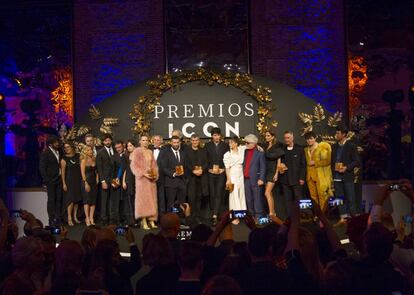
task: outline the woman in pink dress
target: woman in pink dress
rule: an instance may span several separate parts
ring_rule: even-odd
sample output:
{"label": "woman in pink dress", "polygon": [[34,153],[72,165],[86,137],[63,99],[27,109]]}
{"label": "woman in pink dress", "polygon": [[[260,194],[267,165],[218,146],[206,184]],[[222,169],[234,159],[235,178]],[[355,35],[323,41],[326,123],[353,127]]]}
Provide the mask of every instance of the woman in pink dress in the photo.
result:
{"label": "woman in pink dress", "polygon": [[140,139],[140,147],[136,148],[130,156],[131,162],[130,167],[132,172],[135,176],[135,183],[136,187],[135,196],[135,219],[141,218],[141,228],[148,230],[148,229],[157,227],[154,222],[157,218],[157,214],[158,210],[157,205],[157,193],[156,182],[158,178],[158,168],[154,157],[152,151],[148,149],[149,139],[147,135],[142,135]]}

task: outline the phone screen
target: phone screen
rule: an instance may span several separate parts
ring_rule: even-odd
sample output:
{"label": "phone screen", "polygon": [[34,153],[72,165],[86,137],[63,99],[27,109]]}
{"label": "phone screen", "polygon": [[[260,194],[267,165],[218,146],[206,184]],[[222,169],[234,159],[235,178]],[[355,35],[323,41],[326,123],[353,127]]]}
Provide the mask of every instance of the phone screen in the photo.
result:
{"label": "phone screen", "polygon": [[11,210],[10,213],[10,217],[15,218],[19,218],[21,217],[20,214],[21,211],[19,210]]}
{"label": "phone screen", "polygon": [[270,218],[268,217],[261,217],[258,219],[258,223],[261,225],[267,224],[271,222]]}
{"label": "phone screen", "polygon": [[304,200],[300,200],[299,203],[300,209],[304,210],[307,209],[311,209],[313,207],[312,204],[312,200],[308,199],[302,199]]}
{"label": "phone screen", "polygon": [[116,228],[115,231],[116,235],[121,236],[125,235],[125,234],[127,230],[127,228],[125,227],[120,226]]}
{"label": "phone screen", "polygon": [[231,219],[241,219],[245,218],[247,214],[247,210],[233,210],[231,213]]}

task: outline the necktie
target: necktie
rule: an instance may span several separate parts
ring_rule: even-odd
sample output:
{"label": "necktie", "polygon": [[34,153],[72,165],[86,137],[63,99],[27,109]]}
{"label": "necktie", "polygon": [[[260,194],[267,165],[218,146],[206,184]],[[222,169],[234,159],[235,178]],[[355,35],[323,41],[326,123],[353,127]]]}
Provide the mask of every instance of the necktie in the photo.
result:
{"label": "necktie", "polygon": [[175,151],[175,155],[178,162],[180,162],[179,156],[177,151]]}

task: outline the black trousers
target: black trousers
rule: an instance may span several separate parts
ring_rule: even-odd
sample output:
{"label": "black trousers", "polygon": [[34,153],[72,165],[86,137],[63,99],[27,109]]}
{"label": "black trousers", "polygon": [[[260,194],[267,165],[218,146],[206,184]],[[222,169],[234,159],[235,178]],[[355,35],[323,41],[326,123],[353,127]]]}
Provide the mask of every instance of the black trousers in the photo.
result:
{"label": "black trousers", "polygon": [[208,178],[209,183],[210,201],[210,206],[212,213],[212,215],[218,215],[221,211],[223,207],[225,192],[226,175],[224,173],[217,175],[216,175],[209,173]]}
{"label": "black trousers", "polygon": [[60,223],[62,218],[63,211],[62,210],[63,197],[62,184],[61,180],[59,178],[59,181],[55,182],[48,183],[47,186],[47,210],[49,218],[49,224],[52,225],[57,222]]}
{"label": "black trousers", "polygon": [[166,197],[164,183],[161,181],[157,181],[157,194],[158,208],[159,216],[160,216],[166,213],[170,208],[167,208],[166,205]]}
{"label": "black trousers", "polygon": [[134,211],[135,207],[135,192],[126,191],[124,192],[123,209],[123,214],[124,220],[127,224],[132,225],[135,223]]}
{"label": "black trousers", "polygon": [[123,191],[122,187],[118,187],[117,189],[112,189],[112,190],[109,201],[109,212],[110,222],[114,224],[116,224],[120,222],[120,212],[121,204],[123,197]]}
{"label": "black trousers", "polygon": [[301,199],[303,196],[303,186],[299,185],[294,185],[282,184],[283,196],[284,196],[287,214],[287,216],[290,216],[291,214],[292,201]]}
{"label": "black trousers", "polygon": [[188,190],[188,202],[190,206],[192,219],[196,222],[200,221],[201,211],[201,207],[203,195],[202,192],[202,185],[201,178],[196,176],[190,176]]}
{"label": "black trousers", "polygon": [[116,190],[115,191],[111,185],[108,189],[102,189],[101,192],[101,203],[100,201],[101,206],[100,210],[101,216],[100,214],[101,221],[105,223],[108,222],[115,223],[119,222],[120,194],[121,189]]}
{"label": "black trousers", "polygon": [[184,180],[180,180],[179,184],[177,186],[173,187],[165,187],[166,201],[167,210],[170,211],[171,209],[174,205],[174,203],[178,202],[179,204],[187,202],[186,201],[186,184]]}

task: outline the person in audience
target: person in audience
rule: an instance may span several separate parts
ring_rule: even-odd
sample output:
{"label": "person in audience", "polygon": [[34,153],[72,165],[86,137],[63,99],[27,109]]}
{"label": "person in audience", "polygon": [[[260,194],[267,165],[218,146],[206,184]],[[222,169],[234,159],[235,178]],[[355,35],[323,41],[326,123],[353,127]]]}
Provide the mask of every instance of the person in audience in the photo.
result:
{"label": "person in audience", "polygon": [[12,250],[12,260],[14,268],[14,272],[8,277],[6,279],[1,287],[2,294],[32,294],[41,290],[43,290],[44,282],[43,278],[36,275],[44,266],[45,262],[45,257],[43,252],[41,240],[34,237],[23,237],[18,239]]}
{"label": "person in audience", "polygon": [[263,152],[257,149],[258,138],[254,134],[250,134],[245,137],[246,149],[244,155],[243,170],[245,190],[247,206],[248,211],[255,217],[258,218],[262,217],[264,214],[264,206],[262,198],[263,194],[263,188],[266,178],[266,168],[265,157]]}
{"label": "person in audience", "polygon": [[95,208],[97,200],[99,177],[97,170],[97,161],[93,155],[93,151],[91,147],[85,146],[82,152],[81,159],[80,168],[82,179],[82,186],[83,200],[85,216],[85,222],[87,226],[95,225],[94,218],[95,212]]}
{"label": "person in audience", "polygon": [[292,131],[284,131],[284,141],[285,145],[284,150],[284,155],[282,158],[280,166],[278,167],[279,171],[279,180],[282,185],[282,189],[286,204],[286,207],[288,211],[288,216],[290,215],[290,211],[292,200],[296,200],[303,197],[303,188],[305,184],[306,176],[306,161],[303,147],[297,145],[294,141],[294,136]]}
{"label": "person in audience", "polygon": [[[136,294],[172,294],[172,289],[175,285],[180,274],[178,267],[174,262],[174,254],[171,245],[166,238],[161,235],[148,234],[143,237],[143,246],[142,251],[144,264],[150,267],[150,272],[137,281],[136,288]],[[165,216],[169,214],[169,212],[161,217],[161,222]]]}
{"label": "person in audience", "polygon": [[202,286],[200,280],[203,269],[203,249],[202,245],[196,242],[192,241],[185,241],[181,243],[178,258],[178,263],[180,270],[180,275],[177,283],[174,289],[173,294],[182,294],[195,295],[200,294]]}
{"label": "person in audience", "polygon": [[51,290],[50,294],[65,294],[69,295],[76,294],[76,290],[77,290],[84,279],[82,275],[82,267],[84,255],[84,251],[81,246],[79,242],[72,240],[63,240],[59,245],[56,250],[55,257],[55,261],[54,276]]}
{"label": "person in audience", "polygon": [[211,213],[212,216],[211,221],[214,227],[217,223],[217,217],[222,209],[224,200],[226,179],[225,168],[223,161],[224,154],[229,150],[229,145],[223,141],[220,128],[215,127],[211,129],[211,141],[205,144],[205,148],[207,152],[208,158],[208,172],[210,201]]}
{"label": "person in audience", "polygon": [[237,282],[237,281],[230,277],[225,275],[217,275],[210,279],[206,284],[203,289],[201,293],[203,295],[239,295],[243,294],[241,289]]}
{"label": "person in audience", "polygon": [[174,252],[176,254],[178,253],[179,245],[179,241],[177,240],[177,236],[179,232],[180,228],[180,219],[178,215],[170,212],[165,214],[161,217],[160,224],[161,229],[160,231],[160,235],[168,239],[169,243],[170,242]]}
{"label": "person in audience", "polygon": [[186,153],[181,148],[181,142],[179,137],[173,136],[171,139],[171,146],[163,151],[161,156],[161,166],[164,177],[166,198],[167,202],[167,209],[171,209],[174,205],[176,203],[180,204],[186,202],[187,187],[187,180],[185,168],[186,166]]}
{"label": "person in audience", "polygon": [[82,272],[85,277],[88,275],[92,260],[93,252],[96,246],[97,242],[97,234],[101,229],[99,226],[95,225],[91,225],[84,230],[81,239],[81,244],[84,251],[84,259],[82,268]]}
{"label": "person in audience", "polygon": [[152,152],[148,149],[149,139],[147,135],[142,135],[140,139],[140,147],[136,148],[131,155],[131,162],[130,167],[132,172],[135,176],[136,193],[135,198],[135,219],[141,218],[141,228],[148,230],[151,228],[158,228],[155,224],[158,212],[157,205],[157,199],[156,182],[158,178],[158,167]]}
{"label": "person in audience", "polygon": [[266,145],[264,148],[266,164],[266,178],[265,195],[267,202],[269,210],[269,216],[275,216],[275,204],[273,194],[275,184],[278,180],[279,176],[279,172],[277,168],[281,162],[281,158],[284,154],[283,145],[276,140],[276,135],[271,131],[267,131],[265,134]]}
{"label": "person in audience", "polygon": [[305,154],[307,166],[306,180],[310,195],[313,200],[321,206],[322,210],[326,211],[328,208],[328,200],[333,194],[331,187],[332,187],[331,155],[331,147],[329,143],[316,141],[316,134],[313,132],[307,132],[304,136],[308,146],[305,149]]}
{"label": "person in audience", "polygon": [[58,138],[54,136],[49,136],[47,142],[48,146],[42,153],[40,157],[39,169],[42,177],[43,183],[45,183],[47,188],[47,209],[49,220],[49,224],[52,225],[58,224],[61,222],[62,210],[62,183],[60,162],[62,158],[62,156],[59,150],[60,148],[60,143]]}
{"label": "person in audience", "polygon": [[340,219],[336,225],[344,225],[346,222],[346,218],[357,213],[356,210],[355,187],[354,180],[355,177],[353,169],[360,166],[360,158],[356,146],[347,139],[348,130],[343,127],[338,127],[336,133],[335,138],[337,142],[332,147],[331,167],[332,171],[334,184],[335,197],[344,199],[343,204],[339,206],[340,215]]}
{"label": "person in audience", "polygon": [[80,222],[77,217],[78,211],[78,206],[82,199],[81,187],[82,179],[80,167],[80,155],[76,153],[74,147],[72,143],[68,142],[64,144],[64,155],[61,161],[61,171],[62,185],[64,193],[65,198],[65,203],[67,210],[67,221],[69,226],[74,226],[74,221],[79,224]]}
{"label": "person in audience", "polygon": [[[230,193],[229,196],[229,210],[246,210],[246,201],[243,170],[243,165],[246,146],[240,146],[240,139],[236,136],[229,140],[230,151],[226,152],[223,157],[223,162],[225,166],[227,179],[226,186]],[[239,224],[239,219],[234,219],[232,224]]]}
{"label": "person in audience", "polygon": [[113,196],[113,191],[111,183],[113,178],[114,166],[112,160],[114,154],[114,150],[112,146],[112,136],[108,134],[105,134],[102,139],[104,147],[97,152],[96,161],[96,165],[102,190],[101,189],[100,216],[100,220],[102,224],[106,224],[108,221],[108,217],[109,209],[108,207],[111,196],[111,193]]}
{"label": "person in audience", "polygon": [[207,197],[209,194],[207,168],[208,170],[208,163],[207,154],[204,148],[200,147],[200,137],[196,134],[191,135],[191,147],[187,151],[185,155],[186,158],[185,161],[186,168],[185,169],[188,173],[188,183],[187,187],[188,203],[190,204],[192,212],[191,216],[195,224],[196,223],[201,223],[201,206],[203,198]]}
{"label": "person in audience", "polygon": [[130,139],[127,143],[127,152],[124,158],[123,156],[124,161],[123,166],[126,168],[123,175],[122,186],[125,191],[126,200],[124,202],[124,213],[126,221],[129,226],[135,226],[135,193],[136,195],[135,186],[136,186],[135,181],[135,177],[131,170],[131,156],[137,145],[134,139]]}

